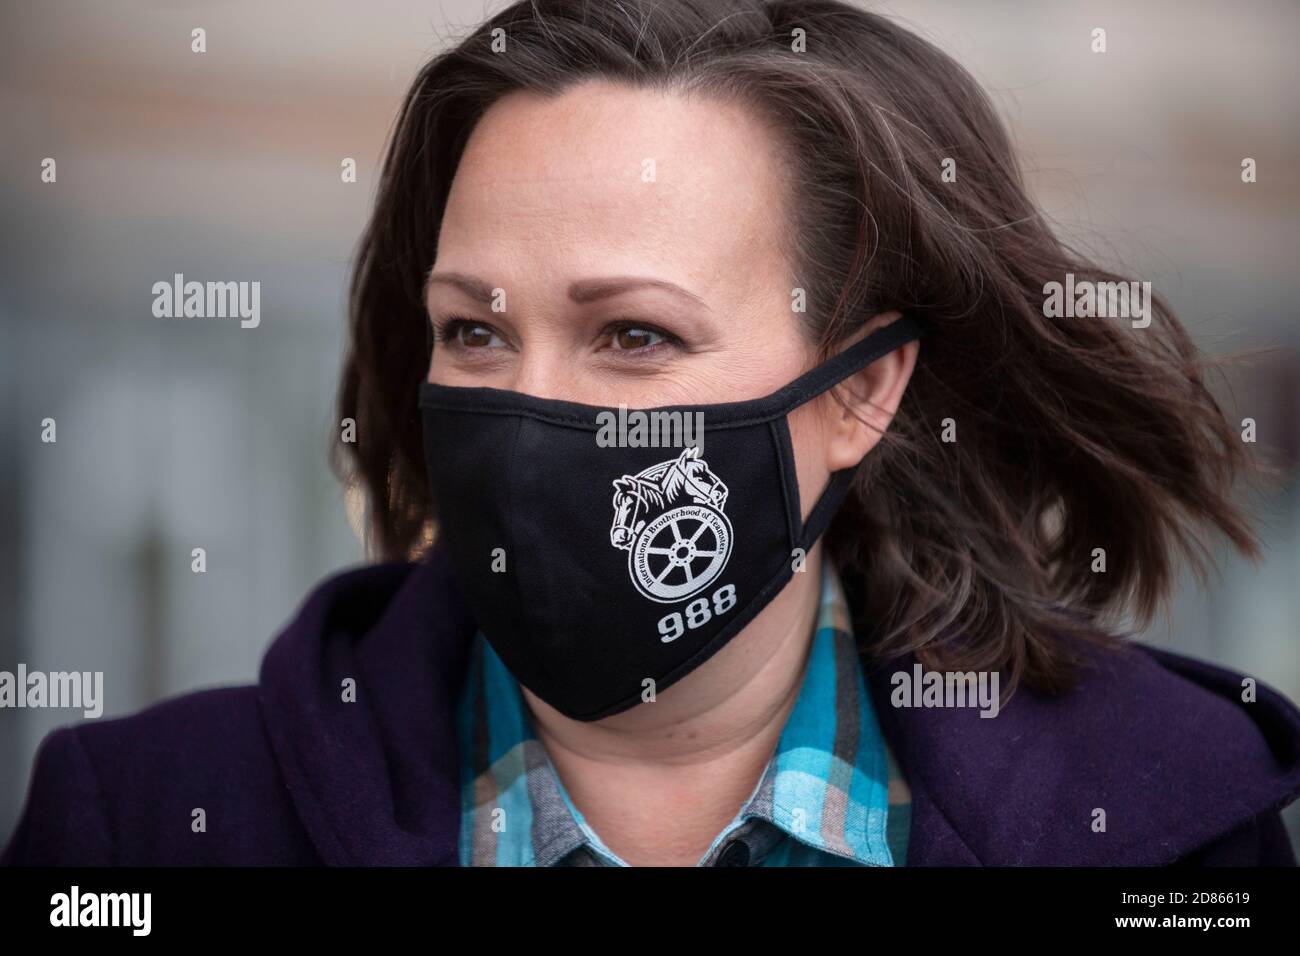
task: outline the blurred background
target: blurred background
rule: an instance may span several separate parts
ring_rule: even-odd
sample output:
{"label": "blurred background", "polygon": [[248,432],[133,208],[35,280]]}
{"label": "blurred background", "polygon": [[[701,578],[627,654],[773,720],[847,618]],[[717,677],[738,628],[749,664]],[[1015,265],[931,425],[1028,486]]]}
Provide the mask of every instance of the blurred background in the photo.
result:
{"label": "blurred background", "polygon": [[[505,3],[325,0],[4,4],[0,17],[0,579],[0,669],[104,671],[106,718],[197,688],[255,681],[263,651],[320,577],[365,560],[342,490],[327,468],[350,257],[368,213],[384,141],[404,91],[423,61]],[[1161,292],[1211,354],[1270,348],[1232,376],[1222,394],[1231,419],[1255,418],[1260,452],[1285,465],[1282,483],[1251,501],[1260,511],[1267,557],[1256,567],[1223,555],[1222,574],[1204,591],[1188,578],[1171,609],[1142,639],[1243,670],[1300,701],[1300,489],[1294,473],[1300,439],[1300,216],[1300,114],[1295,105],[1300,7],[1294,0],[1097,2],[901,0],[868,6],[896,17],[952,54],[986,86],[1011,128],[1031,187],[1062,233]],[[237,320],[155,319],[151,286],[178,273],[189,279],[261,281],[261,327],[243,330]],[[16,823],[37,744],[53,727],[82,720],[80,710],[0,709],[0,844]],[[207,574],[190,572],[192,548],[207,549]],[[1258,161],[1258,183],[1241,183],[1242,158]],[[191,53],[191,29],[206,29],[207,53]],[[1107,53],[1089,51],[1093,28],[1107,30]],[[41,442],[42,419],[57,420],[57,444]],[[43,158],[57,159],[57,183],[41,182]],[[356,159],[357,183],[341,182],[341,161]],[[1300,803],[1287,818],[1300,848]]]}

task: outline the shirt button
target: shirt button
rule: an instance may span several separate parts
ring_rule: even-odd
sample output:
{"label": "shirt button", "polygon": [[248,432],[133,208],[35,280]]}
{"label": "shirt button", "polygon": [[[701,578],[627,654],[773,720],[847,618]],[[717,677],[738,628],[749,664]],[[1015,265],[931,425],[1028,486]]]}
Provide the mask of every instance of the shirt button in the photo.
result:
{"label": "shirt button", "polygon": [[735,840],[725,849],[718,859],[717,866],[736,866],[743,867],[749,865],[750,852],[746,843],[741,840]]}

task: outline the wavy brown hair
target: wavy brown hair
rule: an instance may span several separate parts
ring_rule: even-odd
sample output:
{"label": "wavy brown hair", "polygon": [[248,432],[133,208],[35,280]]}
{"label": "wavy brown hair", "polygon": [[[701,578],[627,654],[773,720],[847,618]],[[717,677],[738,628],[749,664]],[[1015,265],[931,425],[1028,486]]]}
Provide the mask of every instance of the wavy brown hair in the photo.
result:
{"label": "wavy brown hair", "polygon": [[[356,441],[334,446],[334,467],[365,492],[371,553],[383,559],[416,558],[432,539],[430,494],[424,471],[417,391],[429,368],[423,282],[435,256],[439,225],[459,158],[475,122],[496,99],[515,89],[554,95],[588,79],[740,99],[770,123],[791,173],[791,259],[807,295],[806,331],[825,357],[877,313],[897,308],[918,317],[928,329],[917,367],[886,439],[869,455],[825,540],[842,574],[866,654],[881,660],[912,649],[926,667],[1006,671],[1008,695],[1020,680],[1045,691],[1068,687],[1081,657],[1071,635],[1108,645],[1123,614],[1145,624],[1169,592],[1180,555],[1204,575],[1209,554],[1204,533],[1216,529],[1249,556],[1258,548],[1250,525],[1231,499],[1232,479],[1247,453],[1203,381],[1206,363],[1165,301],[1152,296],[1149,328],[1136,329],[1114,319],[1045,317],[1043,292],[1050,281],[1128,281],[1087,261],[1057,238],[1027,193],[1006,130],[979,85],[950,56],[887,19],[832,0],[618,0],[537,0],[512,4],[424,66],[404,99],[386,154],[374,212],[361,241],[351,291],[350,343],[339,392],[339,416],[356,420]],[[1093,573],[1093,549],[1105,548],[1106,573]],[[956,182],[944,181],[944,160],[955,162]],[[957,441],[944,441],[944,420],[955,424]],[[492,51],[497,29],[506,49]]]}

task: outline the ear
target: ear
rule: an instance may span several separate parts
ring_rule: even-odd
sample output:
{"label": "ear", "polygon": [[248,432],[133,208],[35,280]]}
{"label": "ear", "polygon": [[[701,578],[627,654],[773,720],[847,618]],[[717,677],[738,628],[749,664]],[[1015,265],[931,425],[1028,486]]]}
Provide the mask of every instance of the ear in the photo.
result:
{"label": "ear", "polygon": [[[912,341],[885,355],[821,396],[828,471],[834,471],[855,465],[876,446],[896,413],[915,366],[919,351],[919,342]],[[902,314],[896,310],[876,315],[844,344],[845,348],[898,319]]]}

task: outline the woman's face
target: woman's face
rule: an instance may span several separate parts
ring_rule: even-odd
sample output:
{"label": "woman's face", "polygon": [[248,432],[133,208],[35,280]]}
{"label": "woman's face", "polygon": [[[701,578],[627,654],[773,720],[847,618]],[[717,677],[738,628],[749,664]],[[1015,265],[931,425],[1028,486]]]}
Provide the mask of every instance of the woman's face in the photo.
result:
{"label": "woman's face", "polygon": [[[445,385],[486,386],[593,405],[639,407],[736,401],[760,397],[788,383],[817,360],[792,307],[792,290],[801,284],[782,245],[788,192],[772,136],[745,108],[713,98],[684,97],[591,82],[551,99],[524,93],[510,94],[488,110],[471,135],[451,188],[427,292],[427,307],[438,337],[427,378]],[[804,514],[841,458],[866,452],[839,448],[833,406],[825,395],[790,414]]]}

